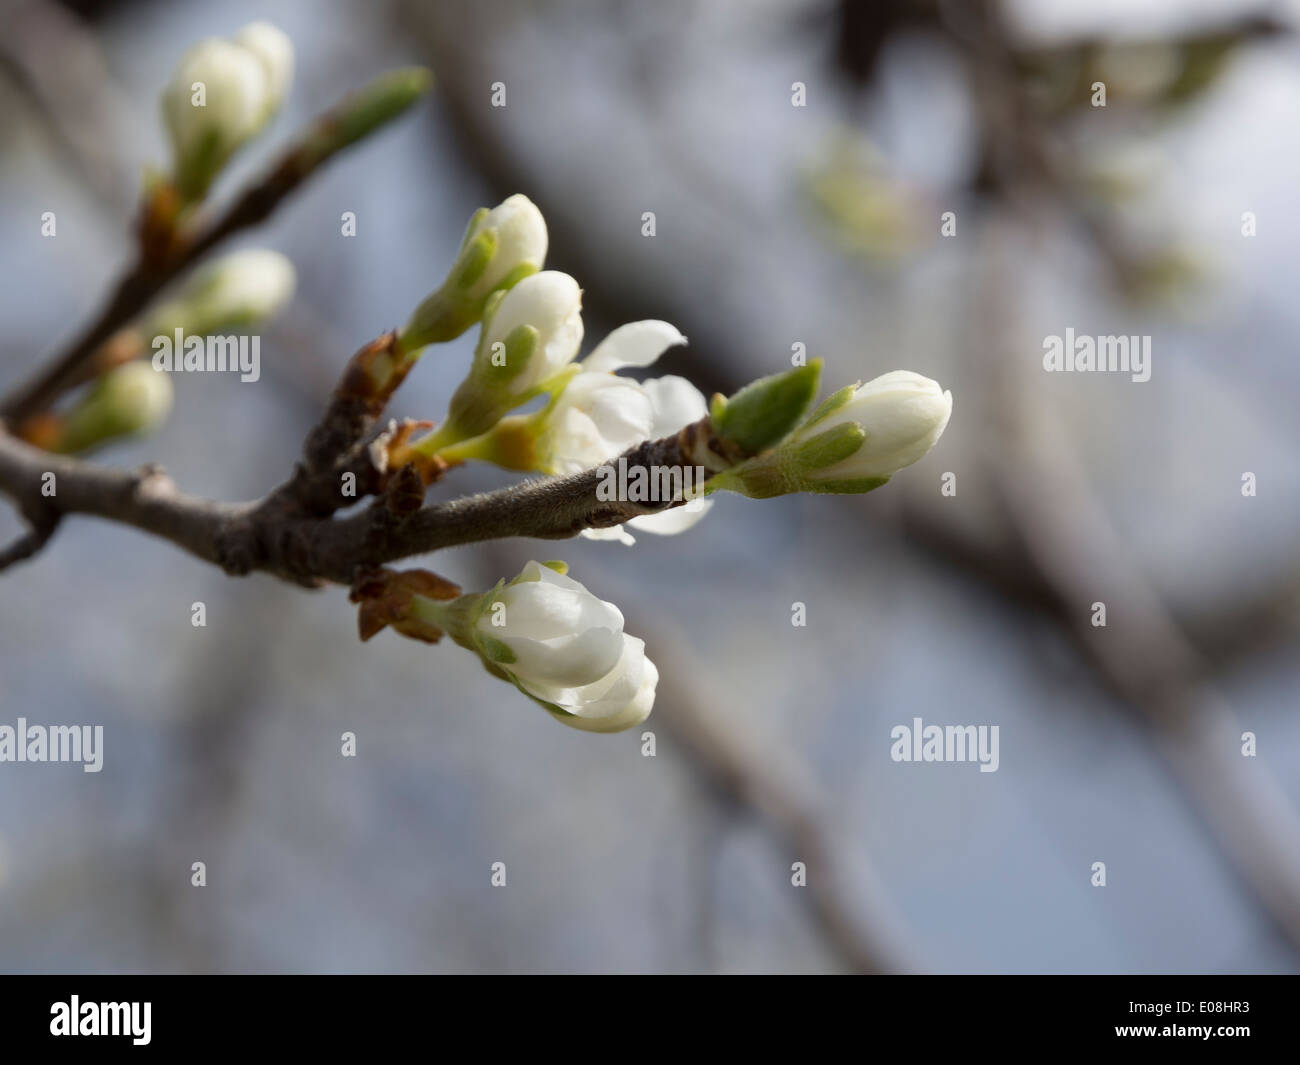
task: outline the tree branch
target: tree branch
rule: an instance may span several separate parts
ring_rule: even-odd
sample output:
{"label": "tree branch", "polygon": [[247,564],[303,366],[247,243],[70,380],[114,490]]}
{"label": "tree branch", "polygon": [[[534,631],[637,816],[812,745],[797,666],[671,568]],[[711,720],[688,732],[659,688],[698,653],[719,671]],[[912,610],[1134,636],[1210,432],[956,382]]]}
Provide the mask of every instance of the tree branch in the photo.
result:
{"label": "tree branch", "polygon": [[[587,528],[611,527],[634,517],[678,506],[682,501],[643,503],[599,499],[600,471],[594,468],[568,477],[538,479],[492,492],[406,511],[388,490],[360,513],[341,519],[310,513],[285,504],[286,485],[258,503],[219,503],[182,493],[157,466],[134,471],[113,470],[42,451],[0,431],[0,490],[13,498],[25,512],[47,512],[52,515],[87,514],[129,525],[163,538],[234,576],[261,571],[308,587],[331,581],[349,586],[359,572],[398,560],[447,547],[505,537],[568,538]],[[622,455],[630,477],[637,468],[712,467],[714,442],[708,417],[673,436],[640,444]],[[42,495],[47,473],[54,473],[54,495]]]}
{"label": "tree branch", "polygon": [[344,100],[317,119],[264,177],[252,185],[211,222],[170,237],[162,251],[152,246],[144,231],[137,260],[117,284],[99,315],[74,339],[66,351],[0,403],[0,420],[14,424],[47,408],[61,394],[87,379],[88,364],[105,341],[147,308],[160,291],[228,237],[265,221],[284,199],[331,158],[408,107],[428,87],[428,73],[417,69],[391,72]]}
{"label": "tree branch", "polygon": [[40,551],[56,531],[59,520],[57,516],[49,520],[33,523],[27,532],[0,551],[0,571],[33,556]]}

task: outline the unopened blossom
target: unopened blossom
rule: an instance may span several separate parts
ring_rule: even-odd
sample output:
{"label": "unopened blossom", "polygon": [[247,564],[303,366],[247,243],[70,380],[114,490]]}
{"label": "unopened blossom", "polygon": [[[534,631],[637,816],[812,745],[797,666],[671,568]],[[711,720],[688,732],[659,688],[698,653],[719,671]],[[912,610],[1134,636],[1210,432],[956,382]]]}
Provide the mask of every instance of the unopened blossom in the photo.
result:
{"label": "unopened blossom", "polygon": [[562,723],[590,731],[616,731],[636,725],[649,716],[659,673],[644,653],[644,642],[623,632],[623,616],[617,607],[596,597],[580,583],[550,567],[530,561],[516,579],[488,596],[474,625],[473,640],[486,661],[502,670],[520,689],[545,705]]}
{"label": "unopened blossom", "polygon": [[148,362],[134,361],[112,369],[102,375],[85,395],[64,414],[54,415],[48,439],[42,442],[47,449],[67,453],[82,452],[119,438],[151,432],[163,423],[171,412],[173,398],[172,384],[167,374],[156,372]]}
{"label": "unopened blossom", "polygon": [[827,398],[799,427],[777,445],[720,473],[709,482],[708,491],[728,490],[759,499],[795,492],[848,494],[866,492],[881,486],[901,469],[919,460],[932,448],[946,428],[952,409],[952,395],[930,379],[910,371],[892,371],[867,383],[847,386]]}
{"label": "unopened blossom", "polygon": [[262,249],[245,249],[225,255],[202,269],[174,295],[150,311],[143,330],[147,335],[168,334],[177,328],[194,335],[214,333],[227,329],[255,325],[277,314],[292,298],[296,285],[296,273],[291,261],[278,252]]}
{"label": "unopened blossom", "polygon": [[452,397],[446,421],[434,432],[412,446],[421,453],[432,455],[454,444],[477,437],[493,427],[508,412],[548,388],[576,357],[583,335],[580,288],[570,275],[555,271],[544,271],[525,277],[506,292],[490,296],[471,370]]}
{"label": "unopened blossom", "polygon": [[175,183],[184,200],[200,200],[217,174],[236,151],[260,131],[281,104],[292,77],[293,47],[286,35],[268,23],[260,22],[244,27],[234,39],[210,38],[196,44],[184,55],[161,97],[163,116],[173,148]]}
{"label": "unopened blossom", "polygon": [[234,35],[233,42],[253,54],[261,62],[266,79],[266,91],[265,104],[268,116],[279,109],[289,90],[294,72],[294,51],[292,42],[289,37],[275,26],[265,21],[256,21],[245,26]]}
{"label": "unopened blossom", "polygon": [[934,380],[910,371],[894,370],[855,388],[820,417],[794,435],[795,446],[819,440],[831,441],[830,433],[844,434],[843,427],[854,426],[861,430],[862,441],[842,458],[825,465],[807,469],[806,476],[815,482],[848,481],[863,478],[886,478],[923,457],[931,450],[949,423],[953,397]]}
{"label": "unopened blossom", "polygon": [[491,210],[482,207],[471,219],[459,253],[442,285],[419,305],[401,331],[401,345],[411,353],[429,344],[454,339],[482,318],[487,297],[500,290],[510,288],[524,277],[542,270],[548,246],[548,233],[544,217],[530,199],[516,193]]}
{"label": "unopened blossom", "polygon": [[503,295],[486,317],[471,376],[481,379],[481,383],[512,399],[528,396],[568,366],[576,356],[582,340],[584,328],[581,316],[581,289],[570,275],[556,271],[544,271],[525,278]]}

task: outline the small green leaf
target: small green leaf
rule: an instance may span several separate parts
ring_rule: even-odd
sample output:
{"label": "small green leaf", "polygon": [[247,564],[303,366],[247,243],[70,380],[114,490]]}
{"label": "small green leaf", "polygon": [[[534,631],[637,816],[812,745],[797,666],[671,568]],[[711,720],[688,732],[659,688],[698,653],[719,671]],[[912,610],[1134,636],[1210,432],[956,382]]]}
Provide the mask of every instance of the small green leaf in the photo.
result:
{"label": "small green leaf", "polygon": [[754,455],[776,445],[792,431],[806,413],[816,394],[821,370],[821,359],[815,359],[805,366],[754,381],[732,396],[712,420],[715,433],[739,447],[745,454]]}
{"label": "small green leaf", "polygon": [[561,560],[547,560],[540,564],[556,572],[561,575],[567,575],[569,568],[568,563]]}
{"label": "small green leaf", "polygon": [[300,148],[307,164],[313,166],[382,127],[406,110],[431,88],[433,80],[432,72],[420,67],[409,67],[394,70],[380,76],[343,99],[335,109],[317,121],[305,143]]}

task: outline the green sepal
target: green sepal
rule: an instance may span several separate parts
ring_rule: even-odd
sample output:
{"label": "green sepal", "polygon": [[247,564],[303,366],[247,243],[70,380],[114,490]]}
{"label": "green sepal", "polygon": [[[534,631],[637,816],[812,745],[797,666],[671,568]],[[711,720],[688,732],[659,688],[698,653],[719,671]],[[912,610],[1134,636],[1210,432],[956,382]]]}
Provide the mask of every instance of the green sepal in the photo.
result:
{"label": "green sepal", "polygon": [[786,469],[786,464],[778,453],[769,453],[716,474],[705,483],[703,495],[708,495],[717,490],[730,491],[754,499],[767,499],[799,491],[799,484],[790,477]]}
{"label": "green sepal", "polygon": [[463,253],[468,246],[477,229],[490,214],[490,209],[486,207],[480,207],[471,215],[459,247],[459,253]]}
{"label": "green sepal", "polygon": [[481,316],[485,329],[490,327],[491,320],[505,294],[505,288],[497,288],[487,295],[484,302]]}
{"label": "green sepal", "polygon": [[509,411],[510,407],[503,404],[472,375],[460,384],[449,403],[448,416],[440,427],[416,445],[418,451],[432,455],[442,449],[482,435],[492,429]]}
{"label": "green sepal", "polygon": [[199,139],[190,149],[186,157],[176,159],[175,185],[183,201],[188,204],[196,203],[204,199],[209,188],[229,158],[230,153],[218,129],[208,125]]}
{"label": "green sepal", "polygon": [[807,430],[847,403],[860,385],[860,381],[840,389],[830,395],[818,406],[804,423],[800,430]]}
{"label": "green sepal", "polygon": [[523,279],[538,272],[539,266],[530,262],[521,262],[505,274],[493,291],[492,295],[502,295]]}
{"label": "green sepal", "polygon": [[447,612],[447,620],[451,624],[443,624],[448,633],[457,644],[475,652],[488,665],[489,661],[482,649],[482,642],[485,638],[477,629],[477,622],[490,608],[506,582],[501,578],[492,589],[486,592],[462,596],[450,604],[452,609]]}
{"label": "green sepal", "polygon": [[459,462],[470,460],[490,462],[506,469],[522,472],[536,471],[550,472],[542,469],[537,447],[538,435],[535,425],[535,415],[502,416],[488,431],[462,442],[436,447],[430,446],[429,454],[437,454],[448,461]]}
{"label": "green sepal", "polygon": [[846,422],[817,434],[802,442],[788,446],[791,458],[800,471],[824,469],[849,457],[858,451],[866,439],[866,433],[862,426],[853,422]]}
{"label": "green sepal", "polygon": [[792,431],[807,412],[816,395],[821,369],[821,359],[815,359],[805,366],[754,381],[729,398],[712,422],[715,433],[721,438],[733,444],[746,454],[755,455],[776,445]]}
{"label": "green sepal", "polygon": [[802,487],[803,491],[820,494],[860,494],[870,491],[883,485],[889,481],[890,477],[868,477],[820,481],[810,480]]}
{"label": "green sepal", "polygon": [[453,286],[463,290],[470,288],[483,276],[496,254],[498,242],[496,231],[492,229],[486,229],[473,237],[459,255],[453,269],[449,282]]}
{"label": "green sepal", "polygon": [[535,326],[524,324],[513,329],[502,342],[504,346],[504,362],[496,364],[491,344],[480,347],[478,373],[484,386],[493,390],[501,389],[521,373],[531,360],[537,349],[541,334]]}
{"label": "green sepal", "polygon": [[[553,411],[571,380],[583,371],[580,363],[571,363],[549,378],[541,382],[527,394],[528,400],[541,393],[549,393],[548,403],[534,416],[539,424],[545,421]],[[515,405],[519,405],[527,400],[520,400]]]}
{"label": "green sepal", "polygon": [[511,648],[503,641],[496,638],[479,633],[477,639],[481,654],[487,659],[495,663],[504,664],[510,664],[516,661],[517,657]]}

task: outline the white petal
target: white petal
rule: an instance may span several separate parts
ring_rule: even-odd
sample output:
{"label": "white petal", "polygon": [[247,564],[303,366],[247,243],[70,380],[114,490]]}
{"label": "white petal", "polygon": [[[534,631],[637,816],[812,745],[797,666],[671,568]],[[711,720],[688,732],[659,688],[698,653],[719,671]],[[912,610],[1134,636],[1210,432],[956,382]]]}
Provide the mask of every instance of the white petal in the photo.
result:
{"label": "white petal", "polygon": [[678,376],[671,375],[644,381],[642,387],[651,400],[654,417],[649,438],[656,439],[674,434],[686,426],[703,418],[707,413],[707,404],[703,395],[690,381]]}
{"label": "white petal", "polygon": [[562,691],[555,691],[553,701],[566,711],[585,717],[598,717],[617,712],[633,698],[639,689],[645,664],[644,641],[621,633],[619,652],[612,667],[593,682],[585,685],[576,685]]}
{"label": "white petal", "polygon": [[938,383],[934,380],[912,371],[904,370],[894,370],[878,376],[862,385],[855,391],[855,399],[878,393],[900,391],[939,394],[942,390]]}
{"label": "white petal", "polygon": [[669,509],[659,513],[632,518],[627,524],[640,531],[660,535],[675,535],[688,530],[701,520],[714,503],[711,499],[695,499],[680,507]]}
{"label": "white petal", "polygon": [[267,77],[268,98],[265,105],[271,109],[277,109],[287,93],[292,78],[294,66],[294,51],[291,39],[274,25],[264,21],[257,21],[247,25],[234,35],[233,41],[253,54],[262,65]]}
{"label": "white petal", "polygon": [[500,285],[508,273],[527,263],[539,270],[544,262],[548,246],[548,231],[541,211],[525,196],[516,193],[491,210],[475,229],[475,234],[486,229],[495,229],[497,240],[496,252],[487,269],[471,290],[474,298],[481,298]]}
{"label": "white petal", "polygon": [[[548,640],[535,640],[506,635],[497,637],[515,654],[515,661],[502,664],[524,684],[542,684],[568,690],[599,682],[616,666],[619,656],[623,633],[610,629],[588,629],[582,632]],[[507,633],[503,627],[497,633]]]}
{"label": "white petal", "polygon": [[820,433],[846,422],[857,422],[866,432],[865,444],[842,462],[815,472],[816,479],[889,476],[923,457],[935,444],[946,428],[952,411],[952,393],[943,391],[937,382],[909,371],[893,371],[859,387],[849,402],[815,425],[810,432]]}
{"label": "white petal", "polygon": [[516,583],[536,582],[586,592],[585,586],[571,577],[535,560],[530,560],[522,569]]}
{"label": "white petal", "polygon": [[[519,578],[500,591],[497,601],[504,606],[504,614],[490,608],[475,622],[479,636],[496,640],[514,652],[514,661],[505,664],[521,683],[568,689],[593,683],[607,675],[621,657],[623,616],[616,606],[599,599],[578,582],[532,560],[526,565]],[[500,618],[505,624],[492,624]]]}
{"label": "white petal", "polygon": [[[536,584],[528,587],[530,593],[525,595],[523,589],[508,589],[499,599],[505,611],[497,614],[505,619],[504,625],[499,626],[503,635],[546,640],[595,627],[617,628],[616,615],[607,614],[599,600],[591,596],[581,596],[564,589]],[[511,590],[520,594],[511,596]]]}
{"label": "white petal", "polygon": [[626,324],[614,330],[601,342],[583,362],[583,369],[590,372],[612,372],[627,366],[643,367],[653,364],[668,347],[687,343],[686,337],[669,323],[657,320],[644,320]]}
{"label": "white petal", "polygon": [[635,538],[628,533],[623,525],[597,529],[585,529],[579,534],[586,539],[605,541],[616,541],[630,547],[636,543]]}
{"label": "white petal", "polygon": [[580,311],[581,291],[572,276],[556,271],[543,271],[523,279],[504,295],[480,337],[480,348],[490,351],[493,343],[505,340],[516,327],[531,324],[540,334],[541,350],[535,353],[529,366],[510,382],[511,392],[522,393],[557,373],[574,358],[582,341],[583,328]]}
{"label": "white petal", "polygon": [[[620,676],[594,699],[590,689],[581,693],[583,697],[577,703],[557,703],[575,716],[557,718],[568,726],[588,731],[611,732],[627,729],[644,721],[652,710],[659,677],[657,667],[644,653],[644,641],[631,637],[625,637],[624,653],[616,670]],[[601,688],[604,682],[591,688]]]}
{"label": "white petal", "polygon": [[546,472],[562,475],[576,473],[601,464],[610,456],[610,449],[592,418],[580,410],[563,410],[553,416],[543,452]]}
{"label": "white petal", "polygon": [[247,316],[259,319],[269,317],[291,299],[295,287],[296,275],[292,262],[278,252],[262,249],[246,249],[229,254],[215,263],[209,276],[215,285],[207,294],[208,300],[229,308],[228,317],[235,318]]}
{"label": "white petal", "polygon": [[[195,45],[183,58],[163,96],[164,117],[179,157],[185,157],[210,136],[214,136],[223,159],[254,132],[264,114],[268,96],[267,74],[261,62],[252,52],[223,39],[212,38]],[[194,106],[192,100],[193,85],[200,82],[204,85],[205,101],[202,107]]]}
{"label": "white petal", "polygon": [[491,624],[493,610],[487,611],[478,623],[484,633],[501,637],[519,636],[537,640],[547,640],[596,628],[607,628],[618,631],[622,628],[623,616],[616,606],[601,600],[583,588],[573,589],[539,581],[509,586],[502,591],[498,600],[504,607],[504,624],[496,627]]}
{"label": "white petal", "polygon": [[576,472],[601,464],[649,437],[653,416],[651,401],[638,382],[605,373],[580,373],[568,383],[548,418],[547,429],[538,447],[550,472],[564,474]]}

